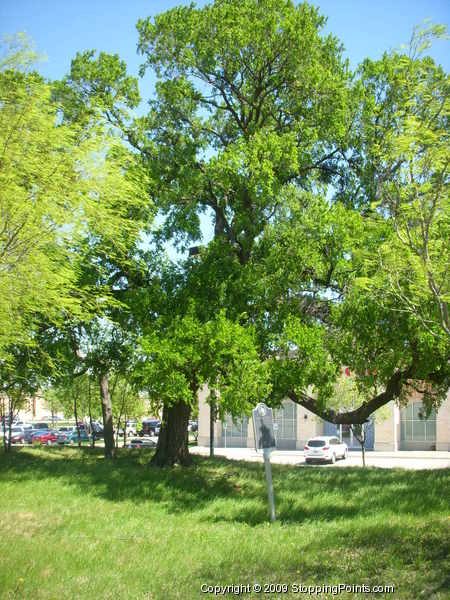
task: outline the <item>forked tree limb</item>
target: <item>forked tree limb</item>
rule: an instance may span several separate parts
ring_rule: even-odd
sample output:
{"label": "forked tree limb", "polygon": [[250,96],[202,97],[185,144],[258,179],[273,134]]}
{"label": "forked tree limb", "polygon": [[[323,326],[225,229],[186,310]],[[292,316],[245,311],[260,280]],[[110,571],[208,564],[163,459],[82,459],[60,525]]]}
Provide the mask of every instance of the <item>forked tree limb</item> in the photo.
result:
{"label": "forked tree limb", "polygon": [[[408,384],[408,380],[414,379],[415,368],[412,366],[402,371],[396,371],[387,382],[385,390],[372,398],[364,402],[357,408],[349,411],[339,412],[336,410],[322,407],[317,400],[303,392],[298,393],[293,390],[288,390],[287,397],[292,401],[308,410],[326,421],[336,424],[361,424],[367,421],[372,414],[378,409],[401,396],[404,386]],[[440,384],[444,381],[446,374],[442,372],[436,372],[429,375],[428,380],[432,383]]]}

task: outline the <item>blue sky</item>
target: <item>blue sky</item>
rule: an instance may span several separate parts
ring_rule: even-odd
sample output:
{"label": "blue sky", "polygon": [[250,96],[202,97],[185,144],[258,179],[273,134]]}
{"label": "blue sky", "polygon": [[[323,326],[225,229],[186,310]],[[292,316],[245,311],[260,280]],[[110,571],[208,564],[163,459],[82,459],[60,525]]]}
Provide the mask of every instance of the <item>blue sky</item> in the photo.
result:
{"label": "blue sky", "polygon": [[[24,30],[36,43],[38,51],[47,54],[47,61],[38,68],[44,76],[54,79],[63,77],[70,70],[70,61],[78,51],[93,49],[117,53],[126,61],[131,74],[137,75],[141,57],[136,54],[137,34],[135,26],[138,19],[156,14],[177,5],[190,4],[188,0],[0,0],[0,36]],[[343,44],[353,67],[366,57],[377,58],[386,50],[397,48],[409,40],[413,27],[429,18],[435,23],[450,24],[450,0],[323,0],[313,2],[328,19],[326,30],[337,36]],[[450,56],[448,52],[448,43],[438,42],[433,48],[431,53],[446,69],[450,71]],[[153,88],[153,80],[147,75],[140,85],[142,97],[147,99]],[[205,221],[203,231],[208,235],[210,228]],[[200,6],[205,5],[205,0],[196,3]]]}
{"label": "blue sky", "polygon": [[[39,68],[43,75],[52,78],[60,78],[69,70],[71,59],[78,50],[94,49],[117,53],[127,62],[131,73],[137,74],[141,57],[136,55],[137,33],[135,27],[138,18],[151,16],[180,4],[190,4],[188,0],[0,0],[0,36],[24,30],[34,39],[39,50],[47,54],[48,60]],[[430,18],[435,22],[450,25],[450,0],[323,0],[311,3],[319,6],[322,13],[328,17],[327,29],[340,39],[353,66],[367,56],[374,58],[379,57],[384,50],[396,48],[409,40],[413,26],[422,22],[426,18]],[[443,43],[438,43],[432,53],[449,71],[450,59]],[[201,6],[206,3],[202,0],[196,3]]]}

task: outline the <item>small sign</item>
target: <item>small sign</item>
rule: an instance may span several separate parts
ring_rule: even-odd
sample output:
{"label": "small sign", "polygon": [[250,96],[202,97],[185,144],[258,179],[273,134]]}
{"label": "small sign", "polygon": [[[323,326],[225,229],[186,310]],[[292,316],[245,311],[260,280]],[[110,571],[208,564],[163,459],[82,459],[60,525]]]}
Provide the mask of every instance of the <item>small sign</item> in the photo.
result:
{"label": "small sign", "polygon": [[278,431],[279,428],[279,424],[275,422],[274,424],[273,422],[273,427],[274,431]]}
{"label": "small sign", "polygon": [[254,432],[256,450],[263,449],[274,449],[276,445],[274,434],[273,414],[272,409],[260,402],[252,412]]}

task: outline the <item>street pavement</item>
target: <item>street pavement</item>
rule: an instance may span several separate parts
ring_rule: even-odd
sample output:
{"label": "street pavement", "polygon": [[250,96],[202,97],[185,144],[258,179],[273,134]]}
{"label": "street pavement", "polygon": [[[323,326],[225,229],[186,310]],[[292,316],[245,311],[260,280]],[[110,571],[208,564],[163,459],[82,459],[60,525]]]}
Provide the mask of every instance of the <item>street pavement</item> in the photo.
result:
{"label": "street pavement", "polygon": [[[450,452],[432,451],[426,452],[412,451],[382,452],[368,451],[366,455],[366,465],[383,468],[400,468],[417,470],[424,469],[435,469],[450,468]],[[362,467],[362,453],[358,451],[350,451],[347,460],[338,460],[335,465],[327,464],[306,465],[302,451],[288,451],[276,450],[271,453],[271,462],[275,464],[290,464],[305,468],[323,468]],[[234,460],[243,460],[253,462],[263,462],[262,453],[250,448],[215,448],[215,455]],[[209,455],[209,447],[190,447],[191,453],[207,456]]]}

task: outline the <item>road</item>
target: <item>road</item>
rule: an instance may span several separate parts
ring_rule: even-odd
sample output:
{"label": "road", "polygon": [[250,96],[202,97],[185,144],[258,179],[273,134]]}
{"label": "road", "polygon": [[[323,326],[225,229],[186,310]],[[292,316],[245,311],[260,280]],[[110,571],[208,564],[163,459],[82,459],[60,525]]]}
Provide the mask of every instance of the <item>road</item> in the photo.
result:
{"label": "road", "polygon": [[[366,453],[366,465],[384,468],[400,468],[417,470],[424,469],[435,469],[450,468],[450,452],[417,452],[413,451],[385,452],[375,452],[371,451]],[[257,453],[254,449],[242,448],[216,448],[214,453],[218,456],[224,456],[230,459],[257,462],[263,462],[262,453]],[[274,451],[271,455],[271,462],[275,464],[287,464],[296,465],[303,468],[315,468],[317,465],[306,465],[302,451]],[[319,464],[319,468],[362,467],[362,459],[361,452],[351,451],[347,459],[337,461],[335,465],[327,464]],[[191,453],[209,456],[209,447],[190,447]]]}

